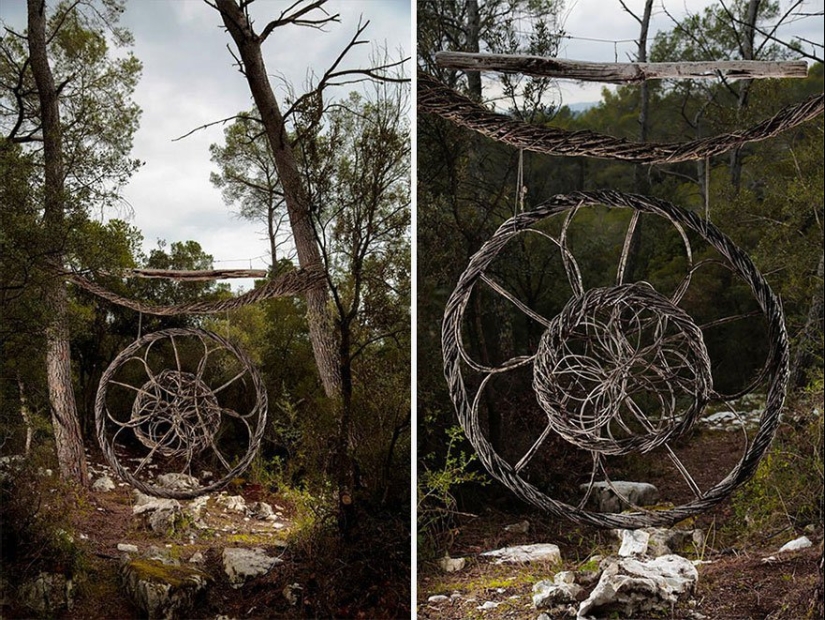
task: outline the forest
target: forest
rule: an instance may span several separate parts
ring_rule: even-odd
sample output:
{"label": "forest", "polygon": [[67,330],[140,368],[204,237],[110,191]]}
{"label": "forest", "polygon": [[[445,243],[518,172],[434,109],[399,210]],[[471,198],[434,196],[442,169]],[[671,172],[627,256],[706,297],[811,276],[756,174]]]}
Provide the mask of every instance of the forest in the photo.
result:
{"label": "forest", "polygon": [[[131,49],[135,37],[119,22],[130,4],[120,0],[27,1],[23,26],[3,22],[0,45],[0,509],[2,536],[0,616],[12,617],[404,617],[410,610],[411,329],[410,86],[406,61],[375,45],[369,67],[348,60],[353,47],[369,44],[368,18],[346,26],[349,43],[328,57],[328,65],[305,84],[275,90],[265,53],[286,29],[306,30],[320,46],[342,17],[324,1],[276,5],[232,0],[202,3],[242,73],[253,106],[223,121],[223,139],[209,148],[214,172],[200,181],[217,189],[228,210],[261,226],[269,243],[268,268],[243,295],[221,279],[199,239],[176,239],[177,230],[148,251],[143,237],[123,203],[123,189],[144,164],[131,155],[142,114],[134,95],[144,67]],[[351,88],[349,95],[335,95],[330,87],[341,83]]]}
{"label": "forest", "polygon": [[[821,549],[772,572],[795,572],[793,588],[764,572],[757,558],[777,543],[822,530],[823,256],[823,114],[769,138],[692,160],[650,164],[601,157],[540,154],[530,141],[567,132],[559,151],[606,136],[625,139],[625,146],[685,144],[743,131],[823,91],[822,52],[807,41],[778,38],[776,25],[803,11],[797,3],[748,1],[720,2],[671,22],[671,29],[648,33],[651,9],[668,11],[671,3],[612,3],[639,23],[639,35],[633,61],[806,60],[808,69],[805,79],[663,79],[603,89],[600,102],[575,111],[563,103],[556,78],[467,71],[439,63],[438,51],[556,57],[565,38],[564,17],[568,2],[420,2],[418,6],[419,114],[417,120],[417,229],[418,601],[420,617],[537,617],[536,590],[554,571],[547,566],[497,567],[478,558],[479,552],[526,543],[553,542],[562,548],[563,570],[582,574],[610,549],[610,532],[561,518],[552,499],[582,508],[594,478],[646,482],[658,486],[661,510],[684,504],[735,473],[743,447],[725,431],[699,423],[665,447],[621,452],[642,428],[620,424],[597,442],[575,425],[557,421],[544,403],[564,402],[552,380],[539,375],[538,359],[548,350],[554,372],[568,371],[565,360],[551,353],[561,338],[577,337],[567,322],[586,309],[567,305],[570,297],[624,283],[643,282],[672,300],[699,324],[710,365],[706,379],[719,399],[707,412],[732,417],[756,404],[755,416],[765,408],[773,332],[750,287],[697,229],[678,230],[666,217],[609,204],[614,192],[672,204],[714,226],[751,259],[781,302],[790,345],[788,393],[775,439],[752,479],[713,509],[682,522],[703,530],[703,545],[689,549],[688,558],[709,563],[700,569],[696,600],[669,607],[661,617],[816,617],[816,587],[821,601]],[[677,403],[690,402],[651,372],[647,393],[634,404],[644,411],[659,405],[651,393],[665,391]],[[683,349],[690,394],[704,354]],[[600,345],[583,340],[566,346],[571,360]],[[570,390],[600,377],[595,369],[570,380]],[[546,608],[544,617],[568,617],[562,607]],[[514,120],[548,130],[531,134]],[[523,150],[505,142],[526,135]],[[649,308],[631,319],[644,324]],[[593,457],[593,444],[608,456]],[[561,439],[549,429],[570,432]]]}

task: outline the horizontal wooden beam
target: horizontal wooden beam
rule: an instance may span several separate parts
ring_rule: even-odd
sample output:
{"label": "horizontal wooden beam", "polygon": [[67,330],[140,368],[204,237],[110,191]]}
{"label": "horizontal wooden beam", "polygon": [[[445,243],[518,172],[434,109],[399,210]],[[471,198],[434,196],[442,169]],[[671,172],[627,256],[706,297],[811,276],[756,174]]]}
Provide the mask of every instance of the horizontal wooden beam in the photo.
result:
{"label": "horizontal wooden beam", "polygon": [[129,277],[134,277],[168,279],[188,281],[205,281],[222,279],[243,278],[265,278],[269,275],[267,270],[226,269],[210,270],[179,270],[157,269],[127,269],[118,274]]}
{"label": "horizontal wooden beam", "polygon": [[552,77],[583,81],[614,83],[632,83],[648,80],[671,79],[705,79],[723,77],[729,80],[764,78],[803,78],[807,76],[808,69],[806,61],[744,61],[629,63],[600,63],[536,56],[454,52],[438,52],[435,61],[440,67],[470,71],[495,71],[509,73],[518,73],[539,77]]}

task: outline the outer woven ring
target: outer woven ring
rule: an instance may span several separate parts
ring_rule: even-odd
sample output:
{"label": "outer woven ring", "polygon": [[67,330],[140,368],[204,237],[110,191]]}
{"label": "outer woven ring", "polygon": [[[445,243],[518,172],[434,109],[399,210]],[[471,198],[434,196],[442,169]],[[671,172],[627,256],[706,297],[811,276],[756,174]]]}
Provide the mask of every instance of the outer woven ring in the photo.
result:
{"label": "outer woven ring", "polygon": [[[224,338],[212,332],[195,328],[175,328],[148,333],[121,351],[102,375],[96,396],[95,403],[96,426],[99,444],[107,461],[117,472],[119,476],[144,493],[162,498],[189,499],[221,489],[246,469],[256,454],[265,430],[268,403],[266,390],[262,379],[256,367],[246,353]],[[248,449],[243,458],[223,477],[207,485],[193,489],[170,489],[148,484],[134,477],[118,460],[114,450],[114,446],[106,437],[107,416],[106,403],[109,382],[115,375],[119,368],[144,346],[165,338],[190,336],[203,338],[217,343],[234,355],[250,374],[256,395],[256,403],[249,415],[258,421],[250,438]]]}
{"label": "outer woven ring", "polygon": [[[776,296],[748,256],[712,224],[685,210],[665,201],[638,195],[609,191],[596,191],[558,195],[531,211],[522,213],[506,221],[469,261],[446,305],[442,328],[442,344],[445,378],[462,428],[487,471],[525,501],[552,514],[565,517],[581,524],[607,528],[634,528],[672,524],[710,509],[751,478],[775,435],[786,393],[789,374],[789,346],[782,308]],[[761,416],[759,430],[737,465],[722,481],[689,503],[667,510],[618,513],[599,513],[585,510],[551,498],[521,477],[514,467],[499,456],[482,432],[477,415],[464,385],[460,347],[462,321],[473,288],[490,264],[512,238],[539,221],[581,206],[598,206],[614,208],[630,208],[642,213],[658,215],[697,233],[727,259],[735,273],[748,284],[768,323],[769,352],[766,367],[768,384],[765,408]]]}

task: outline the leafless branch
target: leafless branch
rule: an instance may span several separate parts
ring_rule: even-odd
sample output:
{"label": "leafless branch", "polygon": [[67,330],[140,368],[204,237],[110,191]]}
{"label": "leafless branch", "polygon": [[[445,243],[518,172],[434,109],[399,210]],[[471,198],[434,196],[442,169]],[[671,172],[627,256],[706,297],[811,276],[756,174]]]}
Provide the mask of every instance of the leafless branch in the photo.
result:
{"label": "leafless branch", "polygon": [[[301,4],[301,0],[298,0],[285,10],[281,14],[278,18],[268,23],[264,28],[259,38],[262,44],[275,28],[289,24],[322,29],[324,25],[334,22],[340,22],[340,14],[331,15],[321,7],[328,1],[326,0],[316,0],[305,6],[297,9],[293,13],[289,13]],[[317,9],[321,10],[325,17],[317,19],[302,19],[302,17]]]}
{"label": "leafless branch", "polygon": [[203,125],[191,130],[188,132],[172,140],[174,142],[184,139],[197,132],[213,126],[226,123],[233,120],[246,120],[261,123],[260,119],[253,116],[245,115],[234,115],[220,120],[214,121]]}

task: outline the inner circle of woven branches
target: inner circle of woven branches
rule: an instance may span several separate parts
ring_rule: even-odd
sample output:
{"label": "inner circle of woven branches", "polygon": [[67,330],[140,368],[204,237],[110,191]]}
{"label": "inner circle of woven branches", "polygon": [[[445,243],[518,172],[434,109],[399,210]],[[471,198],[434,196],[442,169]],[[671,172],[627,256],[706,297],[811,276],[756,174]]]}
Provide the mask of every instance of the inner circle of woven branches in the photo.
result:
{"label": "inner circle of woven branches", "polygon": [[[267,397],[263,382],[255,366],[245,353],[225,338],[205,330],[175,328],[147,334],[124,349],[103,373],[95,401],[95,410],[98,439],[105,457],[120,476],[145,493],[161,497],[184,499],[198,496],[221,488],[243,471],[254,457],[260,444],[266,423]],[[161,473],[180,473],[192,476],[185,488],[170,489],[151,480]]]}
{"label": "inner circle of woven branches", "polygon": [[[778,424],[788,379],[788,341],[780,303],[748,256],[712,224],[663,200],[602,190],[555,196],[545,203],[506,221],[469,261],[447,303],[442,328],[445,378],[462,427],[487,471],[524,500],[548,512],[596,527],[635,528],[652,525],[669,525],[709,509],[750,478],[770,444]],[[764,319],[768,350],[764,367],[754,382],[739,394],[723,395],[713,388],[710,362],[702,331],[719,322],[698,326],[680,305],[696,272],[707,262],[720,263],[748,286]],[[742,456],[731,471],[712,487],[700,486],[670,444],[687,433],[709,402],[725,404],[758,386],[766,386],[766,403],[754,436],[744,433]],[[510,241],[525,233],[537,234],[557,247],[573,296],[556,316],[549,320],[521,301],[487,270]],[[477,284],[508,300],[517,310],[542,326],[544,332],[535,351],[527,355],[516,355],[496,365],[476,361],[464,347],[462,333],[464,315]],[[490,380],[520,368],[532,368],[535,397],[546,416],[545,426],[530,446],[514,457],[505,458],[495,450],[478,415]],[[597,206],[632,210],[613,286],[587,290],[567,237],[572,219],[580,209]],[[687,274],[667,297],[646,282],[626,283],[630,239],[641,215],[662,217],[675,228],[685,247]],[[650,510],[633,504],[610,480],[606,459],[651,452],[655,448],[674,465],[693,499],[667,510]],[[552,497],[525,478],[527,469],[551,434],[588,453],[592,462],[588,485],[575,504]],[[587,508],[597,484],[605,483],[630,510],[620,513],[596,512]],[[689,232],[702,238],[722,259],[694,262]],[[547,233],[535,226],[554,216],[563,218],[558,234]],[[482,378],[465,381],[465,371]]]}
{"label": "inner circle of woven branches", "polygon": [[201,452],[208,447],[211,439],[219,428],[222,412],[216,396],[202,380],[192,373],[166,369],[143,384],[133,404],[130,423],[138,440],[145,446],[165,456],[192,456]]}
{"label": "inner circle of woven branches", "polygon": [[[693,423],[707,400],[712,382],[709,357],[700,330],[686,313],[644,282],[614,287],[592,289],[572,299],[552,321],[540,340],[533,365],[533,385],[539,404],[548,416],[548,427],[575,446],[604,454],[619,455],[636,451],[645,453],[685,432]],[[637,402],[639,398],[656,403],[654,407],[644,407]],[[691,402],[686,411],[679,411],[680,402],[686,398]]]}

